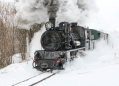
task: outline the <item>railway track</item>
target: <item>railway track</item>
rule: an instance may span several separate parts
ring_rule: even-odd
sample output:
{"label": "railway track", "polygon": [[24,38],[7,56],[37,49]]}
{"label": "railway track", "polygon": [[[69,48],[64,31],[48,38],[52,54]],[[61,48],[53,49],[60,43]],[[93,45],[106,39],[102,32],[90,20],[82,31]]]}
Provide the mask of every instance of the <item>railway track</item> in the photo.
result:
{"label": "railway track", "polygon": [[[17,83],[11,86],[15,86],[23,84],[21,85],[25,84],[23,83],[30,81],[28,80],[36,79],[34,78],[44,74],[46,73],[41,73],[39,74],[27,79]],[[57,74],[59,72],[48,75],[45,77],[36,82],[29,85],[29,86],[33,86],[47,79],[48,79],[53,76]]]}
{"label": "railway track", "polygon": [[53,74],[41,80],[34,83],[28,86],[33,86],[49,78],[55,75],[56,74],[58,73],[53,73]]}
{"label": "railway track", "polygon": [[22,81],[17,83],[11,86],[15,86],[19,84],[27,81],[40,75],[44,73],[40,73],[40,74],[34,76]]}

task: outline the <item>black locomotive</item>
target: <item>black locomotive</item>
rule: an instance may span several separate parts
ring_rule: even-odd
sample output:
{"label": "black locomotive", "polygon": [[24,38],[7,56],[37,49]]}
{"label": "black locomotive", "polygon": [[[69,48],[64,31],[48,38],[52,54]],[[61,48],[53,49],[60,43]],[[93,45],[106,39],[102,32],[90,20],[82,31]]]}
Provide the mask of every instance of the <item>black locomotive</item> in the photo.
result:
{"label": "black locomotive", "polygon": [[50,21],[45,24],[46,30],[42,35],[41,38],[41,44],[44,50],[37,50],[34,54],[34,56],[33,67],[41,71],[47,71],[49,68],[51,71],[56,69],[60,70],[64,69],[63,65],[68,61],[70,61],[74,59],[79,51],[86,50],[86,49],[88,50],[92,48],[94,48],[95,40],[97,40],[101,37],[98,37],[99,35],[101,36],[102,33],[101,32],[82,27],[77,25],[77,23],[73,23],[63,22],[59,23],[59,26],[57,27],[55,27],[55,19],[50,19],[48,20]]}
{"label": "black locomotive", "polygon": [[71,60],[75,57],[76,57],[77,52],[80,50],[84,50],[85,48],[83,44],[85,40],[85,32],[83,28],[79,26],[77,26],[77,23],[73,23],[63,22],[59,23],[59,26],[57,27],[55,27],[55,19],[49,19],[49,23],[48,21],[45,25],[46,26],[46,30],[42,35],[41,40],[41,44],[44,50],[39,50],[34,53],[34,58],[33,67],[34,67],[39,70],[42,71],[46,71],[48,69],[52,70],[57,69],[64,69],[63,66],[63,64],[67,61]]}

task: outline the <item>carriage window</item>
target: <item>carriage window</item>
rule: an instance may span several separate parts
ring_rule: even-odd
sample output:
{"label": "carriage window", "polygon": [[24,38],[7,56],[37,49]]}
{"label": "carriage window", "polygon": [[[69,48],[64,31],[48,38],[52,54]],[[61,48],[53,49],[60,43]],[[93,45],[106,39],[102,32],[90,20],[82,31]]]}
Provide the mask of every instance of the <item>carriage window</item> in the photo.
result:
{"label": "carriage window", "polygon": [[89,31],[87,31],[87,37],[89,35]]}
{"label": "carriage window", "polygon": [[87,39],[89,39],[90,38],[89,31],[87,31]]}

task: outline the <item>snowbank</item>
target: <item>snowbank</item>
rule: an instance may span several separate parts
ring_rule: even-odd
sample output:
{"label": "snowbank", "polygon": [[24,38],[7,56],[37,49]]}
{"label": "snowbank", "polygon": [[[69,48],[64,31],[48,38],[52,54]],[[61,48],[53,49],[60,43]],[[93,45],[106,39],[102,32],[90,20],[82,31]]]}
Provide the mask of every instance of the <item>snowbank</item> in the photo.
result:
{"label": "snowbank", "polygon": [[12,63],[18,63],[22,62],[22,58],[21,54],[16,54],[12,56]]}

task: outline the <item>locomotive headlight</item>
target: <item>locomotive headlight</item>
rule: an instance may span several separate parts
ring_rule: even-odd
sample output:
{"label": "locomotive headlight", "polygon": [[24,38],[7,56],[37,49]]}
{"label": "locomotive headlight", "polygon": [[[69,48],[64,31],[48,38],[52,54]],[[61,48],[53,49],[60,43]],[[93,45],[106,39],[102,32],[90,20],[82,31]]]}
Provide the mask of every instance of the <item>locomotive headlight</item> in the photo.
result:
{"label": "locomotive headlight", "polygon": [[51,27],[52,29],[53,24],[51,22],[47,22],[45,25],[45,26],[48,31]]}

